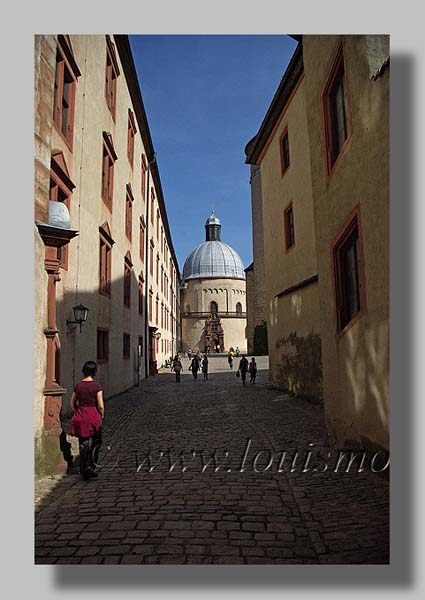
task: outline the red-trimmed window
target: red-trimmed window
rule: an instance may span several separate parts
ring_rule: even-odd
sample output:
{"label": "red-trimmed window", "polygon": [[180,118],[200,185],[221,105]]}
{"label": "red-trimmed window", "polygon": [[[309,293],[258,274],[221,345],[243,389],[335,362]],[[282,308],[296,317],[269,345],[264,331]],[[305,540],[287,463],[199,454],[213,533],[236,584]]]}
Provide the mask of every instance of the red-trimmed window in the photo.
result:
{"label": "red-trimmed window", "polygon": [[160,270],[159,267],[160,263],[160,259],[159,254],[157,254],[156,261],[156,284],[158,287],[159,283],[159,274]]}
{"label": "red-trimmed window", "polygon": [[148,318],[149,316],[149,321],[152,322],[153,318],[153,292],[151,289],[149,292],[149,313]]}
{"label": "red-trimmed window", "polygon": [[107,329],[97,328],[97,362],[107,362],[109,357],[109,332]]}
{"label": "red-trimmed window", "polygon": [[350,221],[336,240],[333,245],[333,262],[336,298],[337,322],[337,326],[339,333],[349,324],[365,312],[365,293],[364,272],[361,254],[361,244],[359,222],[359,215],[357,211],[355,215]]}
{"label": "red-trimmed window", "polygon": [[107,45],[106,50],[106,66],[105,89],[105,98],[113,119],[115,122],[116,114],[117,80],[119,73],[118,63],[116,57],[115,47],[108,34],[106,38]]}
{"label": "red-trimmed window", "polygon": [[138,290],[139,310],[139,315],[143,317],[144,307],[144,280],[142,275],[139,276]]}
{"label": "red-trimmed window", "polygon": [[142,262],[144,262],[145,254],[145,225],[144,218],[140,216],[140,258]]}
{"label": "red-trimmed window", "polygon": [[286,209],[284,213],[285,242],[286,251],[290,250],[295,244],[294,220],[293,207],[292,202]]}
{"label": "red-trimmed window", "polygon": [[132,261],[128,252],[124,261],[124,273],[123,290],[124,294],[123,295],[124,306],[130,307],[131,297],[131,285]]}
{"label": "red-trimmed window", "polygon": [[124,332],[123,337],[123,359],[128,360],[126,359],[130,359],[130,334]]}
{"label": "red-trimmed window", "polygon": [[290,166],[290,162],[289,141],[288,128],[286,127],[282,134],[280,138],[280,147],[281,167],[281,171],[282,177],[286,172]]}
{"label": "red-trimmed window", "polygon": [[68,35],[58,35],[58,42],[56,54],[55,88],[54,99],[54,122],[60,132],[71,150],[73,145],[74,119],[75,103],[75,95],[77,79],[81,74],[75,61]]}
{"label": "red-trimmed window", "polygon": [[131,167],[133,167],[134,157],[134,139],[137,132],[135,123],[134,114],[129,108],[128,113],[128,133],[127,150],[127,154]]}
{"label": "red-trimmed window", "polygon": [[152,277],[154,273],[154,244],[153,239],[151,239],[150,244],[150,254],[149,258],[150,264],[149,263],[150,273]]}
{"label": "red-trimmed window", "polygon": [[125,230],[126,236],[131,243],[132,237],[132,208],[134,199],[133,196],[130,184],[127,184],[126,189],[126,202],[125,225]]}
{"label": "red-trimmed window", "polygon": [[141,192],[143,201],[145,201],[146,193],[146,180],[147,166],[146,157],[143,153],[142,155],[141,166],[142,171],[141,176]]}
{"label": "red-trimmed window", "polygon": [[157,295],[156,300],[156,304],[155,321],[156,325],[159,325],[159,298]]}
{"label": "red-trimmed window", "polygon": [[343,150],[348,139],[351,133],[351,126],[349,112],[349,107],[343,48],[341,46],[338,53],[322,95],[325,129],[327,169],[329,175],[335,162]]}
{"label": "red-trimmed window", "polygon": [[102,198],[106,206],[112,211],[113,195],[114,169],[114,164],[117,159],[117,156],[114,149],[111,135],[103,131],[103,145],[102,168]]}
{"label": "red-trimmed window", "polygon": [[99,258],[99,293],[109,297],[111,296],[111,267],[112,247],[114,243],[108,224],[104,223],[99,229],[99,239],[100,243]]}
{"label": "red-trimmed window", "polygon": [[[51,156],[50,188],[49,195],[49,200],[52,201],[63,202],[70,213],[72,191],[75,187],[75,186],[69,177],[68,171],[62,152]],[[68,269],[68,245],[66,245],[57,249],[57,258],[60,262],[60,267],[66,270]]]}
{"label": "red-trimmed window", "polygon": [[159,229],[160,217],[160,213],[158,209],[157,208],[156,215],[156,237],[159,242]]}
{"label": "red-trimmed window", "polygon": [[151,188],[151,224],[154,225],[154,210],[155,196],[153,188]]}

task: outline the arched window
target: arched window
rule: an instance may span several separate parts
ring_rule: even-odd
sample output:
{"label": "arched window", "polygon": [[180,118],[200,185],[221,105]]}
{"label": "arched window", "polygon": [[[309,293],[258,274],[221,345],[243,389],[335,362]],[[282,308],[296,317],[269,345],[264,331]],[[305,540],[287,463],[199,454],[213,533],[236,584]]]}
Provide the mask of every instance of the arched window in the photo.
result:
{"label": "arched window", "polygon": [[185,312],[188,313],[190,313],[190,306],[188,303],[185,308]]}
{"label": "arched window", "polygon": [[236,305],[236,312],[237,314],[241,314],[242,312],[242,306],[240,302],[239,301]]}
{"label": "arched window", "polygon": [[218,306],[216,302],[214,301],[213,300],[210,304],[210,313],[213,314],[217,314],[218,310]]}

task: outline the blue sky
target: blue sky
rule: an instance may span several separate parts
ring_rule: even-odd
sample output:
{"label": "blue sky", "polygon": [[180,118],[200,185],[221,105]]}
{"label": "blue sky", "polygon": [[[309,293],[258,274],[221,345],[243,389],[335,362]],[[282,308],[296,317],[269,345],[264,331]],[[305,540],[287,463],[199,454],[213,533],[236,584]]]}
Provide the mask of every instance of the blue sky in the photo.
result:
{"label": "blue sky", "polygon": [[204,224],[213,207],[222,224],[222,240],[232,246],[240,255],[246,268],[252,259],[251,208],[249,180],[250,168],[245,163],[244,146],[257,132],[296,45],[293,39],[284,35],[130,35],[130,41],[157,159],[173,241],[181,271],[186,257],[194,247],[205,240]]}

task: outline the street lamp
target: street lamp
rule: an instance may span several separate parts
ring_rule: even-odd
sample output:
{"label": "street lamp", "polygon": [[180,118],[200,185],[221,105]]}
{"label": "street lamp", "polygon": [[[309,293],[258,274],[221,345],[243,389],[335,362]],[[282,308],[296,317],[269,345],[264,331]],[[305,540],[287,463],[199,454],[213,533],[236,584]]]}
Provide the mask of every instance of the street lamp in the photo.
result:
{"label": "street lamp", "polygon": [[156,332],[155,334],[155,338],[158,340],[161,339],[161,334],[160,332]]}
{"label": "street lamp", "polygon": [[87,320],[89,309],[82,304],[73,307],[74,320],[67,320],[65,325],[71,326],[70,332],[74,331],[79,324],[80,330],[81,333],[82,324],[84,324]]}

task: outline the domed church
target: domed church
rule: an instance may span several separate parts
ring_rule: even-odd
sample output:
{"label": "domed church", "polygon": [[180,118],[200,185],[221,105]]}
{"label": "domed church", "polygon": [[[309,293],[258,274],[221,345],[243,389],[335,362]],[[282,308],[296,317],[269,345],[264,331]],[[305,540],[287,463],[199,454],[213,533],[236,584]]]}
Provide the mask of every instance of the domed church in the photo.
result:
{"label": "domed church", "polygon": [[188,349],[215,352],[227,352],[230,347],[239,347],[241,352],[247,350],[246,331],[246,282],[243,262],[237,252],[229,245],[221,241],[221,222],[213,212],[205,223],[206,241],[195,248],[186,258],[183,269],[181,293],[182,349],[185,353]]}

